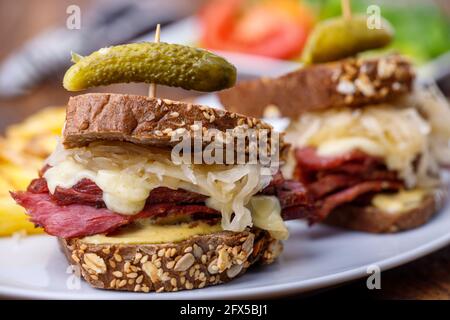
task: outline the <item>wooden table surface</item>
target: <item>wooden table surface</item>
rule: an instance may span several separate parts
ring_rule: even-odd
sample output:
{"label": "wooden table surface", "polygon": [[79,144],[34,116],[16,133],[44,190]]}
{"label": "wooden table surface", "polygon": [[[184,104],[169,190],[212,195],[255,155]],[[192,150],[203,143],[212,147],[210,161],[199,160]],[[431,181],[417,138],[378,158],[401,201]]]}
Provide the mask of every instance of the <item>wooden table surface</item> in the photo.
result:
{"label": "wooden table surface", "polygon": [[[381,290],[367,290],[365,279],[316,294],[315,297],[334,298],[344,299],[348,298],[359,299],[369,298],[384,299],[450,299],[450,246],[399,268],[381,273]],[[0,61],[9,53],[20,46],[23,42],[47,27],[56,25],[65,26],[66,8],[69,4],[78,4],[83,9],[87,7],[89,0],[0,0]],[[61,87],[61,78],[47,81],[24,96],[12,99],[0,99],[0,129],[4,128],[7,124],[15,122],[43,107],[53,105],[64,105],[70,95]],[[108,90],[115,92],[125,92],[141,94],[146,94],[147,86],[143,85],[111,86]],[[182,91],[162,89],[157,92],[162,96],[176,99],[182,97]]]}

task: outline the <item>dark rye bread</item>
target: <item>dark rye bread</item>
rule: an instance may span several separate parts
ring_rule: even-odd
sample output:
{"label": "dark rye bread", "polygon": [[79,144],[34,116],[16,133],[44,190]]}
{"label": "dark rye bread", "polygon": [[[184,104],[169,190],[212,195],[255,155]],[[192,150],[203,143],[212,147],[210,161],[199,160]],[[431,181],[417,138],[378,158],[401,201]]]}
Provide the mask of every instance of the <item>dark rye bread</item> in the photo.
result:
{"label": "dark rye bread", "polygon": [[424,198],[420,205],[407,211],[396,213],[389,213],[372,206],[362,207],[347,205],[342,206],[334,210],[327,218],[324,222],[327,224],[333,225],[353,230],[375,233],[391,233],[415,228],[424,224],[436,213],[444,206],[448,197],[448,188],[437,189],[433,194],[430,194]]}
{"label": "dark rye bread", "polygon": [[[67,107],[66,121],[63,133],[63,143],[66,148],[71,148],[85,146],[93,141],[106,140],[125,141],[143,145],[166,148],[175,146],[179,141],[170,142],[175,130],[181,134],[187,131],[191,132],[197,130],[194,121],[201,121],[204,130],[215,129],[221,132],[239,127],[269,130],[269,136],[272,131],[272,127],[258,119],[200,105],[134,95],[93,93],[71,97]],[[287,146],[282,142],[280,149],[281,151]]]}
{"label": "dark rye bread", "polygon": [[265,111],[268,106],[276,107],[282,116],[294,118],[305,112],[348,106],[353,107],[360,107],[370,103],[381,103],[389,100],[411,91],[414,75],[413,68],[408,61],[397,55],[391,55],[377,59],[347,59],[336,62],[312,65],[273,79],[266,78],[240,82],[234,87],[218,93],[221,102],[226,109],[234,112],[238,111],[249,116],[260,117],[265,116]]}
{"label": "dark rye bread", "polygon": [[214,234],[193,236],[181,242],[174,243],[133,245],[119,244],[88,244],[79,239],[59,239],[62,248],[70,264],[77,266],[85,280],[93,287],[104,289],[143,292],[170,292],[188,289],[195,289],[227,282],[241,275],[254,263],[271,264],[283,250],[281,242],[272,238],[268,232],[254,228],[241,232],[222,231]]}

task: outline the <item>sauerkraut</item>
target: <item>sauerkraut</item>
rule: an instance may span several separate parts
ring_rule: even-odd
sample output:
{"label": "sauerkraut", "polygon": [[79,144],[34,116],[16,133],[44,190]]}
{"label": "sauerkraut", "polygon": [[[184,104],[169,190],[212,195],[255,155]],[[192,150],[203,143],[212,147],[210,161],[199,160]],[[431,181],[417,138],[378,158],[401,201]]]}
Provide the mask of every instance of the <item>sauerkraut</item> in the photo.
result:
{"label": "sauerkraut", "polygon": [[319,155],[326,156],[331,156],[344,153],[354,149],[359,149],[371,155],[383,158],[388,169],[396,171],[408,187],[421,186],[425,187],[434,185],[438,183],[439,163],[450,162],[450,109],[446,100],[429,89],[420,88],[407,99],[396,101],[395,106],[386,104],[370,105],[360,109],[342,108],[303,114],[298,121],[293,121],[287,130],[286,140],[297,147],[315,146]]}
{"label": "sauerkraut", "polygon": [[[218,165],[174,164],[171,160],[170,152],[143,147],[123,142],[95,142],[84,148],[64,149],[60,143],[54,153],[48,159],[46,163],[52,167],[46,171],[44,176],[47,181],[50,192],[54,193],[56,187],[70,188],[83,178],[89,179],[96,183],[103,192],[103,199],[108,209],[121,214],[135,214],[142,210],[152,189],[159,187],[167,187],[173,189],[183,189],[209,197],[205,204],[222,213],[222,226],[223,230],[242,231],[253,224],[252,211],[249,205],[251,198],[270,183],[272,176],[263,173],[264,167],[258,164]],[[279,210],[274,214],[280,216]]]}
{"label": "sauerkraut", "polygon": [[440,164],[450,165],[450,106],[448,101],[434,83],[431,83],[427,85],[426,89],[416,90],[414,94],[411,97],[410,102],[415,104],[419,111],[428,121],[431,127],[430,142],[432,153]]}

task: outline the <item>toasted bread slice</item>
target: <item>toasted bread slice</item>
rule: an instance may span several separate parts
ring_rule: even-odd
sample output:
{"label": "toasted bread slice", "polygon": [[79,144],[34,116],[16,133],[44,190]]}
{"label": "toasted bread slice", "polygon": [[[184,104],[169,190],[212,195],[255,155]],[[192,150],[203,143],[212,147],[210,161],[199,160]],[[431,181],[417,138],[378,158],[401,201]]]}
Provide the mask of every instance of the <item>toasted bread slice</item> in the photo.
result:
{"label": "toasted bread slice", "polygon": [[271,131],[272,127],[258,119],[200,105],[135,95],[92,93],[71,97],[68,104],[65,127],[63,133],[63,143],[66,148],[71,148],[85,146],[91,142],[102,140],[110,140],[124,141],[156,147],[173,147],[179,141],[170,141],[175,131],[181,134],[186,131],[193,132],[198,129],[195,122],[201,122],[203,129],[215,129],[224,133],[237,127],[243,126],[257,130],[264,129]]}
{"label": "toasted bread slice", "polygon": [[272,263],[282,251],[282,246],[281,242],[272,238],[268,232],[254,228],[241,232],[224,231],[212,234],[195,236],[181,242],[174,243],[130,245],[124,244],[94,244],[86,243],[81,239],[59,239],[60,243],[65,254],[70,263],[80,268],[82,277],[93,287],[104,289],[143,292],[155,291],[164,292],[200,288],[227,282],[244,273],[255,262],[266,264]]}
{"label": "toasted bread slice", "polygon": [[400,212],[387,212],[371,206],[361,207],[350,205],[346,205],[339,207],[332,212],[324,222],[328,224],[354,230],[375,233],[391,233],[415,228],[424,224],[436,213],[444,206],[448,196],[448,189],[442,188],[437,190],[432,194],[427,195],[418,206],[409,210]]}
{"label": "toasted bread slice", "polygon": [[414,75],[413,68],[409,62],[397,55],[392,55],[376,59],[346,59],[336,62],[308,66],[275,79],[260,79],[240,82],[234,87],[218,93],[221,102],[227,110],[234,112],[238,111],[249,116],[258,117],[264,116],[267,107],[276,107],[282,116],[296,118],[304,112],[343,107],[358,107],[368,104],[384,102],[411,91]]}

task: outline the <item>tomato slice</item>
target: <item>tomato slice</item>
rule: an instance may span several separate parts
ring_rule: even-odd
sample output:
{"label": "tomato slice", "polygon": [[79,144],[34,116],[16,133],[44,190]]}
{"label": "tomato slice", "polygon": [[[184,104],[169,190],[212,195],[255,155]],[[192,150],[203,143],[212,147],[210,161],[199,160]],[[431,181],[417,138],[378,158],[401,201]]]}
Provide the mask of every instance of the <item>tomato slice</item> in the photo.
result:
{"label": "tomato slice", "polygon": [[262,1],[246,9],[246,0],[216,0],[207,5],[201,13],[200,18],[203,26],[202,43],[207,48],[242,52],[282,59],[289,59],[299,55],[305,43],[309,31],[313,23],[313,17],[307,8],[299,6],[298,2],[290,0],[272,1]]}
{"label": "tomato slice", "polygon": [[216,0],[211,2],[202,9],[199,15],[203,31],[201,39],[202,44],[211,49],[222,49],[223,41],[233,30],[233,26],[235,18],[243,1],[244,0]]}

